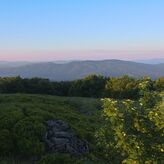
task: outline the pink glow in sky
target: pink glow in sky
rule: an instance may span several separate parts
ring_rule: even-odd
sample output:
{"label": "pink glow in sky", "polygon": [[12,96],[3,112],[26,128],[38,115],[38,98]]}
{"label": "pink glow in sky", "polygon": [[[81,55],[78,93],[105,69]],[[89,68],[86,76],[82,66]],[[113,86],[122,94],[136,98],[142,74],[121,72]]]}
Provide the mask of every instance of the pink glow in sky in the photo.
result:
{"label": "pink glow in sky", "polygon": [[154,58],[164,58],[164,0],[135,0],[128,0],[125,2],[122,0],[80,0],[82,1],[74,0],[49,0],[45,1],[37,0],[5,0],[0,2],[0,61],[43,61],[66,60],[95,60],[110,59],[133,60],[138,60]]}
{"label": "pink glow in sky", "polygon": [[156,58],[164,58],[164,51],[119,51],[110,51],[104,50],[106,51],[100,50],[81,50],[57,51],[25,51],[21,50],[21,51],[14,50],[12,51],[0,51],[0,61],[45,61],[64,60],[95,60],[112,59],[131,60],[145,59]]}

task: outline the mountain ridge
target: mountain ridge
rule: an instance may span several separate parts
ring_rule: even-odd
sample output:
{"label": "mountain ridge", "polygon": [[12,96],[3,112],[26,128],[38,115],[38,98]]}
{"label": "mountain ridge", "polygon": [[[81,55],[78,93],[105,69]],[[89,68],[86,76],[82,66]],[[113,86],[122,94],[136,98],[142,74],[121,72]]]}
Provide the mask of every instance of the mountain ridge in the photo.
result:
{"label": "mountain ridge", "polygon": [[157,78],[161,76],[164,76],[164,63],[162,64],[147,64],[139,63],[131,61],[126,61],[114,59],[110,60],[106,60],[96,61],[91,60],[79,61],[72,61],[68,63],[60,63],[48,62],[30,63],[26,65],[15,67],[10,67],[4,68],[0,67],[0,76],[4,77],[5,76],[19,76],[27,78],[37,77],[46,78],[58,81],[73,80],[77,79],[82,78],[90,74],[100,74],[106,76],[112,76],[116,77],[117,76],[128,75],[134,77],[150,76],[152,78]]}

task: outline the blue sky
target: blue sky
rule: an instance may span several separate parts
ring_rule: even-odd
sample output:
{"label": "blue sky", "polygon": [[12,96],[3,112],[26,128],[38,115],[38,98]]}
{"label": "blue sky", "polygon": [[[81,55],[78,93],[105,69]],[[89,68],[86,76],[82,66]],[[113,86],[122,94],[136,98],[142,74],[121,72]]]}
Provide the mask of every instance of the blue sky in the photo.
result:
{"label": "blue sky", "polygon": [[84,59],[97,57],[99,59],[101,54],[103,58],[118,58],[123,59],[164,57],[164,0],[26,0],[0,0],[0,60],[39,60],[40,58],[44,60],[67,59]]}

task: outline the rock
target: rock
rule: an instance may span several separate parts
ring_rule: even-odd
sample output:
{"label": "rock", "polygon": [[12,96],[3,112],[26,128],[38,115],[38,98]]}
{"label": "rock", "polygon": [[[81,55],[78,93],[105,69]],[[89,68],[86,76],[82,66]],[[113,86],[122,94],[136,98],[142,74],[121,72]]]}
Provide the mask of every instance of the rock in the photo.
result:
{"label": "rock", "polygon": [[52,127],[56,129],[65,130],[69,129],[68,123],[67,125],[65,122],[64,122],[60,120],[54,121],[56,120],[49,120],[48,122],[47,120],[47,125],[50,127]]}
{"label": "rock", "polygon": [[76,137],[69,125],[61,120],[49,120],[46,122],[47,126],[47,131],[45,135],[44,139],[46,146],[47,151],[53,153],[69,153],[73,155],[78,155],[83,153],[87,153],[89,152],[89,148],[86,141],[80,139]]}
{"label": "rock", "polygon": [[53,145],[58,145],[67,144],[69,141],[69,139],[63,138],[54,138],[56,137],[52,138],[51,141],[55,144]]}
{"label": "rock", "polygon": [[55,133],[55,137],[60,138],[70,138],[72,136],[73,138],[73,134],[66,132],[60,131],[62,132],[57,132]]}

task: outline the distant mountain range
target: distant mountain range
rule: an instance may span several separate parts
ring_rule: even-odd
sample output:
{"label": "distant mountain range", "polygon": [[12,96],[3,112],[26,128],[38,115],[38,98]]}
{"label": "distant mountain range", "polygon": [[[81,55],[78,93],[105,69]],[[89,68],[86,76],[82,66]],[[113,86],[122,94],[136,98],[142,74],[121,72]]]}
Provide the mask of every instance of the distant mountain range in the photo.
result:
{"label": "distant mountain range", "polygon": [[136,62],[147,64],[160,64],[164,63],[164,58],[156,58],[152,59],[142,60],[137,60]]}
{"label": "distant mountain range", "polygon": [[8,65],[4,65],[3,61],[2,64],[0,61],[0,76],[4,77],[7,76],[19,76],[29,78],[35,77],[48,78],[52,80],[60,81],[63,80],[72,80],[82,78],[90,74],[100,74],[106,76],[112,76],[116,77],[117,76],[128,75],[134,77],[150,76],[152,78],[157,78],[161,76],[164,76],[164,63],[162,64],[146,64],[128,61],[116,60],[103,60],[101,61],[76,61],[60,63],[51,62],[33,63],[18,63],[14,65],[12,64]]}
{"label": "distant mountain range", "polygon": [[20,62],[18,60],[18,62],[4,61],[0,61],[0,68],[9,67],[13,67],[24,66],[25,65],[32,64],[32,62],[28,62],[24,61]]}

